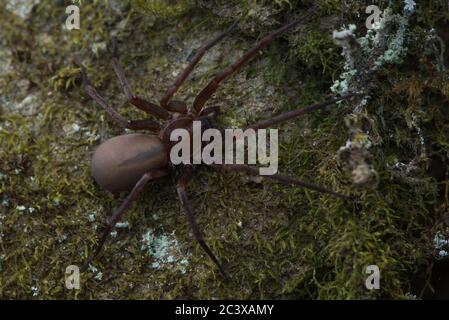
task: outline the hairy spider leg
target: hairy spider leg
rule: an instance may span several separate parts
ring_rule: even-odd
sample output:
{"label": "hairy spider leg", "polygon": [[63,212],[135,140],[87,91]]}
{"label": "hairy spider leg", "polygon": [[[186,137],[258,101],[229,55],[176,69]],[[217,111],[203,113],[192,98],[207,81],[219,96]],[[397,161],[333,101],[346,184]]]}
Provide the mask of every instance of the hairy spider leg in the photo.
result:
{"label": "hairy spider leg", "polygon": [[206,243],[200,230],[197,223],[192,211],[189,205],[187,196],[185,188],[191,180],[193,171],[192,166],[188,165],[190,166],[185,166],[182,174],[177,183],[176,188],[183,212],[184,212],[192,229],[195,238],[201,247],[218,268],[220,272],[225,279],[229,279],[227,275],[218,259]]}
{"label": "hairy spider leg", "polygon": [[230,28],[224,32],[220,34],[200,48],[199,48],[191,59],[190,62],[180,75],[178,76],[173,85],[169,87],[160,102],[161,107],[170,108],[170,101],[174,95],[191,73],[207,51],[213,47],[222,40],[225,36],[229,34],[235,29],[238,24],[238,20],[232,24]]}
{"label": "hairy spider leg", "polygon": [[96,249],[89,257],[85,262],[80,269],[81,272],[85,271],[93,260],[100,252],[105,243],[108,238],[110,233],[117,223],[124,215],[130,208],[133,202],[137,197],[149,181],[162,177],[169,173],[165,170],[154,170],[144,174],[140,179],[135,185],[130,193],[126,198],[121,205],[113,214],[108,223],[98,244]]}
{"label": "hairy spider leg", "polygon": [[266,179],[270,179],[284,184],[289,185],[299,186],[305,188],[323,193],[329,194],[342,199],[347,200],[352,200],[352,198],[324,187],[316,185],[312,183],[305,182],[293,177],[286,175],[281,174],[265,175],[260,175],[259,168],[247,165],[239,164],[224,164],[218,165],[214,164],[216,165],[211,165],[212,167],[226,171],[234,171],[243,173],[248,175],[255,176],[259,176]]}
{"label": "hairy spider leg", "polygon": [[270,127],[274,125],[282,123],[297,117],[326,107],[341,101],[347,100],[353,97],[360,95],[359,93],[349,93],[340,97],[336,97],[330,98],[321,102],[313,104],[293,110],[294,111],[285,112],[271,118],[264,120],[258,122],[254,124],[246,126],[245,129],[262,129]]}
{"label": "hairy spider leg", "polygon": [[[302,187],[323,193],[326,193],[347,200],[353,200],[352,198],[327,188],[310,183],[302,181],[294,177],[281,174],[267,175],[260,175],[259,168],[246,165],[232,164],[223,164],[221,165],[213,165],[213,167],[222,169],[226,171],[235,171],[254,176],[261,176],[264,178],[274,180],[281,183],[289,185],[294,185]],[[357,93],[350,93],[343,96],[331,98],[322,102],[313,104],[291,111],[283,113],[266,120],[261,121],[248,126],[243,130],[249,129],[253,129],[255,130],[267,128],[271,126],[285,122],[294,118],[325,107],[340,101],[346,100],[358,95]]]}
{"label": "hairy spider leg", "polygon": [[221,112],[221,108],[218,106],[214,106],[212,107],[204,108],[199,115],[200,115],[200,117],[206,116],[210,116],[210,115],[214,117],[215,116],[219,115]]}
{"label": "hairy spider leg", "polygon": [[121,65],[119,64],[118,59],[116,40],[115,38],[112,38],[112,56],[113,54],[112,62],[112,66],[122,88],[126,96],[129,103],[130,103],[139,109],[152,115],[158,118],[166,120],[171,116],[168,111],[154,103],[145,100],[139,97],[135,96],[127,79],[124,71]]}
{"label": "hairy spider leg", "polygon": [[128,120],[119,114],[115,109],[111,108],[105,100],[96,90],[91,84],[88,78],[86,69],[79,58],[75,55],[75,61],[81,69],[83,84],[86,93],[104,109],[121,127],[134,130],[149,130],[156,133],[160,131],[160,124],[152,119],[136,120]]}
{"label": "hairy spider leg", "polygon": [[251,49],[242,56],[239,60],[232,64],[228,67],[222,72],[216,75],[209,83],[196,97],[193,104],[193,112],[200,113],[206,103],[216,91],[221,83],[229,77],[235,72],[239,70],[243,65],[251,59],[261,50],[267,46],[276,38],[285,32],[293,28],[299,24],[304,19],[301,18],[289,24],[288,24],[273,32],[266,36],[260,41]]}
{"label": "hairy spider leg", "polygon": [[123,69],[118,62],[117,58],[112,58],[112,65],[121,86],[124,92],[127,97],[129,103],[130,103],[139,109],[154,116],[164,120],[169,119],[170,115],[168,111],[155,104],[144,99],[134,95],[126,78]]}

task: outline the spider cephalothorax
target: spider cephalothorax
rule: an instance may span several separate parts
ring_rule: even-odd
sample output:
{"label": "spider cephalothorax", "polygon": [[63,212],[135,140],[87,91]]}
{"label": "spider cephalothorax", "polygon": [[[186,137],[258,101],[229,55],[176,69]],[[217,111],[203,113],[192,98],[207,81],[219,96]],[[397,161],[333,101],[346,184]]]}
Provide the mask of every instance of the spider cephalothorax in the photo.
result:
{"label": "spider cephalothorax", "polygon": [[[216,107],[204,108],[205,104],[223,82],[249,60],[281,34],[295,27],[302,20],[297,20],[266,36],[238,60],[216,76],[197,96],[190,108],[183,102],[171,100],[173,96],[190,74],[203,55],[236,27],[236,23],[197,51],[186,68],[167,91],[159,104],[152,103],[134,95],[115,54],[112,60],[112,65],[125,94],[131,104],[153,116],[153,119],[137,120],[127,120],[110,107],[89,82],[86,70],[77,57],[76,62],[81,68],[84,85],[87,94],[101,106],[121,126],[128,129],[149,131],[151,134],[128,134],[115,137],[106,141],[98,147],[93,156],[91,164],[91,172],[98,184],[112,192],[131,190],[124,202],[114,213],[109,221],[97,248],[86,261],[81,269],[84,270],[100,251],[112,229],[129,208],[134,200],[148,182],[165,176],[174,172],[169,153],[172,146],[170,135],[173,130],[178,128],[191,129],[193,121],[202,121],[206,128],[213,126],[213,117],[218,111]],[[197,241],[226,278],[226,274],[221,264],[205,242],[189,206],[185,189],[193,174],[193,165],[180,165],[181,173],[176,186],[179,199],[182,208],[187,217]],[[254,124],[247,127],[256,130],[272,126],[353,96],[353,93],[345,96],[332,98],[325,101],[278,115],[272,118]],[[281,174],[263,176],[288,185],[295,185],[330,194],[348,200],[348,197],[334,191]],[[241,172],[251,175],[259,175],[259,171],[256,167],[240,164],[213,164],[212,167],[231,171]]]}

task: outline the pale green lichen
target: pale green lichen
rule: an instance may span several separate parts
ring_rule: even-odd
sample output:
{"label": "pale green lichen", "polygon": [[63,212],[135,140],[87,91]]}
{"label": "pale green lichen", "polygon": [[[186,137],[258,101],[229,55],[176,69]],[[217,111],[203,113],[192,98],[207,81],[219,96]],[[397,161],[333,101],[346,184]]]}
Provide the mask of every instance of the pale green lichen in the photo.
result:
{"label": "pale green lichen", "polygon": [[154,234],[153,230],[148,229],[142,238],[143,245],[141,250],[145,250],[147,255],[151,257],[152,259],[151,267],[155,269],[162,269],[166,268],[171,269],[178,269],[182,273],[186,273],[186,267],[188,266],[188,262],[187,258],[182,258],[182,253],[179,246],[178,241],[175,237],[175,231],[168,235],[164,234],[158,235]]}
{"label": "pale green lichen", "polygon": [[402,62],[407,52],[406,38],[408,33],[410,16],[414,13],[414,5],[406,1],[402,15],[393,15],[389,9],[386,9],[383,14],[384,16],[381,22],[381,26],[377,29],[375,29],[375,32],[381,32],[393,28],[394,25],[397,29],[395,34],[391,35],[385,39],[387,43],[385,52],[375,61],[375,68],[379,68],[385,64],[398,64]]}
{"label": "pale green lichen", "polygon": [[30,15],[33,8],[36,5],[41,1],[39,0],[8,0],[6,4],[6,9],[12,12],[18,16],[23,19],[27,19]]}

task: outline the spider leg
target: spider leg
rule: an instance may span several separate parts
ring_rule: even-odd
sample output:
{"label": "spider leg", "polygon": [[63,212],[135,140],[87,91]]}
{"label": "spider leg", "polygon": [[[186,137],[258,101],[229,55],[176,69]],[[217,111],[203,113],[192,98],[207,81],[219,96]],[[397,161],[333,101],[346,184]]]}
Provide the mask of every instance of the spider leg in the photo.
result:
{"label": "spider leg", "polygon": [[226,279],[228,278],[226,273],[215,255],[211,250],[206,243],[200,230],[197,224],[194,216],[188,203],[187,195],[185,189],[187,185],[190,181],[192,177],[192,166],[186,166],[181,177],[179,179],[176,186],[177,191],[178,195],[181,205],[182,209],[186,215],[193,232],[195,238],[199,244],[205,252],[218,268],[223,277]]}
{"label": "spider leg", "polygon": [[150,181],[163,176],[167,174],[167,171],[161,170],[155,170],[144,174],[136,184],[130,193],[118,209],[114,212],[107,225],[100,240],[96,249],[89,257],[85,262],[80,269],[81,272],[85,271],[94,258],[98,255],[105,243],[110,233],[117,223],[129,209],[134,201],[143,189],[146,184]]}
{"label": "spider leg", "polygon": [[247,165],[235,164],[224,164],[220,165],[214,164],[213,167],[219,169],[226,171],[234,171],[243,173],[248,175],[255,176],[260,176],[264,178],[274,180],[281,183],[288,185],[293,185],[303,187],[312,190],[332,195],[345,200],[354,200],[350,197],[326,188],[310,183],[302,181],[294,177],[289,176],[281,174],[267,175],[260,175],[259,168]]}
{"label": "spider leg", "polygon": [[218,116],[220,114],[221,110],[222,109],[218,106],[214,106],[212,107],[205,108],[201,111],[200,115],[201,117],[206,116],[212,115],[213,116]]}
{"label": "spider leg", "polygon": [[197,96],[194,101],[193,106],[193,111],[199,114],[205,104],[215,92],[218,88],[221,82],[225,80],[235,72],[239,70],[244,64],[255,56],[259,51],[267,46],[277,37],[296,26],[304,19],[301,18],[289,24],[288,24],[273,32],[263,38],[255,46],[242,56],[239,60],[232,64],[222,72],[216,75],[209,83]]}
{"label": "spider leg", "polygon": [[87,75],[86,69],[78,57],[75,57],[75,61],[81,69],[81,73],[83,81],[83,85],[86,93],[104,109],[121,127],[135,130],[146,129],[154,132],[158,132],[160,128],[159,123],[155,121],[150,119],[142,120],[128,120],[119,114],[116,110],[109,106],[105,100],[96,90],[91,84]]}
{"label": "spider leg", "polygon": [[124,71],[119,63],[117,57],[116,42],[113,38],[112,43],[113,50],[112,66],[122,88],[129,102],[130,103],[139,109],[143,111],[161,119],[168,119],[170,116],[168,112],[163,108],[155,104],[145,100],[139,97],[135,96],[127,79]]}
{"label": "spider leg", "polygon": [[280,114],[269,119],[263,120],[254,124],[246,126],[245,129],[254,129],[254,130],[267,128],[277,124],[279,124],[292,119],[299,116],[306,114],[333,104],[340,101],[346,100],[358,95],[357,93],[350,93],[340,97],[336,97],[323,101],[319,103],[312,104],[298,109]]}
{"label": "spider leg", "polygon": [[215,37],[215,38],[211,40],[202,47],[196,51],[195,55],[191,59],[189,64],[184,70],[178,77],[172,86],[168,88],[168,89],[163,97],[160,102],[160,105],[167,108],[171,99],[176,92],[181,86],[207,51],[210,49],[223,39],[226,35],[230,33],[234,30],[238,23],[236,20],[229,29]]}

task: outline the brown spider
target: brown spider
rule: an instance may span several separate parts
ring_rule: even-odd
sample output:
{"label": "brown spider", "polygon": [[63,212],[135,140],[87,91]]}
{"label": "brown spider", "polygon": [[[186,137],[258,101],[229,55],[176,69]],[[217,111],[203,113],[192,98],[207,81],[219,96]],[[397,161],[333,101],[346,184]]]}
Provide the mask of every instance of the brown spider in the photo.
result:
{"label": "brown spider", "polygon": [[[140,192],[148,182],[165,176],[174,172],[174,167],[168,156],[173,145],[169,138],[172,131],[178,128],[191,129],[194,120],[203,121],[206,129],[211,127],[212,116],[219,111],[216,107],[204,108],[205,104],[215,92],[221,83],[237,71],[248,61],[280,35],[298,25],[301,19],[286,25],[266,36],[238,60],[216,76],[196,97],[191,108],[187,108],[187,103],[171,100],[174,95],[206,52],[221,40],[236,27],[236,23],[198,50],[189,64],[168,90],[158,105],[147,101],[134,95],[115,54],[115,49],[113,54],[112,65],[129,103],[161,120],[160,123],[152,119],[138,120],[127,120],[114,110],[97,92],[88,79],[86,70],[79,58],[75,57],[76,63],[80,66],[85,90],[89,96],[99,104],[121,127],[136,130],[148,130],[153,134],[125,134],[108,140],[100,145],[93,156],[91,164],[91,173],[99,185],[112,192],[132,190],[122,204],[113,214],[107,225],[96,249],[82,266],[81,271],[85,270],[100,251],[111,231],[127,211]],[[176,185],[177,192],[181,206],[192,228],[193,234],[201,247],[215,264],[226,279],[226,274],[220,262],[205,242],[189,205],[185,189],[192,177],[193,165],[180,165],[181,173]],[[331,98],[322,102],[278,115],[270,119],[256,123],[246,127],[256,130],[273,126],[304,114],[352,97],[354,93],[345,96]],[[349,197],[325,188],[281,174],[274,174],[263,178],[272,179],[284,184],[300,186],[345,199]],[[212,167],[232,171],[242,172],[249,175],[259,175],[258,167],[228,164],[219,165],[213,164]]]}

